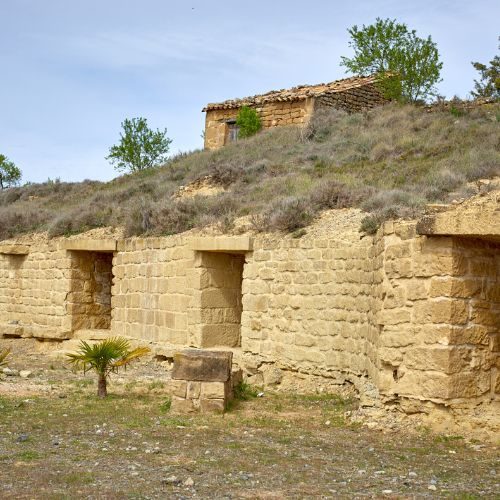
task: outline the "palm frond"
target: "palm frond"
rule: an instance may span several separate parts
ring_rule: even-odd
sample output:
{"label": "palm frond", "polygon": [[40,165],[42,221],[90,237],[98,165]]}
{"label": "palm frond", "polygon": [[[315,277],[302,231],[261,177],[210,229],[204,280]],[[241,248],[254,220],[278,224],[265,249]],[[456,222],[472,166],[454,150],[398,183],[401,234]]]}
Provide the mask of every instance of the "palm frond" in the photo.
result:
{"label": "palm frond", "polygon": [[112,365],[117,368],[121,366],[125,366],[135,359],[143,356],[149,353],[150,349],[147,347],[139,347],[129,352]]}
{"label": "palm frond", "polygon": [[4,366],[8,364],[7,358],[9,355],[11,351],[10,349],[2,349],[4,350],[0,351],[0,366]]}

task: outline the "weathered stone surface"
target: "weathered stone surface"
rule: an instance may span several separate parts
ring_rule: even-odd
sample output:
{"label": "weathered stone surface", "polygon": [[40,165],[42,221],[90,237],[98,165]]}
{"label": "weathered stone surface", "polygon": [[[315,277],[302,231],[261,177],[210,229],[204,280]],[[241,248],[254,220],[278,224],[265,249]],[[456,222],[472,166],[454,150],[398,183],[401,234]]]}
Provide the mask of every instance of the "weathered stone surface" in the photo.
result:
{"label": "weathered stone surface", "polygon": [[230,379],[232,360],[232,352],[228,351],[219,351],[193,350],[185,350],[174,354],[174,365],[172,373],[172,379],[177,380],[201,381],[206,382],[225,382]]}
{"label": "weathered stone surface", "polygon": [[0,244],[0,254],[11,255],[20,255],[20,256],[29,254],[30,248],[29,246],[25,245],[16,244],[8,245],[4,245]]}
{"label": "weathered stone surface", "polygon": [[107,239],[88,239],[83,238],[79,239],[70,239],[65,241],[61,241],[61,248],[66,250],[79,251],[106,252],[112,252],[116,251],[117,247],[117,240]]}
{"label": "weathered stone surface", "polygon": [[218,413],[223,414],[226,408],[224,399],[200,399],[200,408],[202,412],[207,413]]}

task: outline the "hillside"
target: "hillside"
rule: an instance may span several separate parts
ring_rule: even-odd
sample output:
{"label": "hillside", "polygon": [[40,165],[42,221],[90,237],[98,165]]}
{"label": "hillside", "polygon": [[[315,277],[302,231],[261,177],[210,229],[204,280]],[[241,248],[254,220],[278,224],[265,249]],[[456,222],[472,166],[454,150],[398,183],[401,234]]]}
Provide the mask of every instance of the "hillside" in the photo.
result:
{"label": "hillside", "polygon": [[[147,234],[172,234],[216,223],[224,231],[230,230],[235,218],[247,216],[256,231],[295,231],[308,225],[321,210],[334,208],[359,207],[369,213],[363,223],[363,230],[373,232],[381,221],[389,218],[417,216],[427,203],[447,201],[470,196],[476,192],[471,182],[500,175],[500,103],[466,111],[454,108],[429,112],[423,108],[394,104],[365,113],[349,115],[335,110],[318,112],[308,129],[289,127],[269,130],[214,152],[200,151],[179,155],[160,168],[121,177],[107,183],[92,181],[73,183],[54,181],[5,190],[0,193],[0,240],[31,231],[48,231],[51,236],[74,234],[98,227],[125,226],[126,235]],[[204,195],[195,196],[197,190],[178,189],[193,182],[208,186]]]}

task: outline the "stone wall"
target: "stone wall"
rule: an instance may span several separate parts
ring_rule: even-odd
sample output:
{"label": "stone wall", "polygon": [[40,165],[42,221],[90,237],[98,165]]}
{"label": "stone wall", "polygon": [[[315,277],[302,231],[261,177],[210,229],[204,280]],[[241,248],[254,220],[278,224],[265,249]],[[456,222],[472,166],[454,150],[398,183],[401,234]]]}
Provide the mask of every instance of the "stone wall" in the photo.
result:
{"label": "stone wall", "polygon": [[498,398],[498,345],[500,318],[500,244],[474,239],[467,239],[448,236],[434,237],[417,236],[414,223],[397,225],[386,223],[383,234],[377,236],[384,246],[384,281],[381,294],[382,304],[378,320],[380,335],[378,354],[380,371],[378,385],[382,396],[395,401],[402,399],[405,405],[410,400],[425,400],[452,405],[476,404]]}
{"label": "stone wall", "polygon": [[25,255],[5,254],[0,253],[0,327],[3,333],[12,334],[18,336],[30,336],[35,335],[39,338],[68,338],[71,331],[71,319],[67,312],[67,304],[66,299],[70,288],[71,262],[67,252],[60,249],[57,242],[43,241],[32,246],[29,253]]}
{"label": "stone wall", "polygon": [[70,290],[66,299],[67,303],[67,310],[72,319],[72,330],[89,329],[109,329],[111,325],[111,302],[112,266],[113,254],[83,251],[70,252],[71,261]]}
{"label": "stone wall", "polygon": [[65,239],[32,239],[25,255],[16,255],[0,248],[0,333],[58,340],[71,337],[77,329],[109,329],[109,335],[123,335],[149,343],[166,353],[182,347],[224,347],[233,351],[237,362],[250,373],[272,366],[283,372],[318,377],[338,383],[350,381],[363,391],[367,383],[379,401],[414,412],[429,403],[454,408],[472,407],[500,400],[500,242],[450,235],[418,235],[415,222],[387,222],[375,236],[360,236],[358,218],[352,225],[295,238],[276,235],[195,238],[187,234],[160,238],[133,238],[94,246],[76,242],[69,246]]}
{"label": "stone wall", "polygon": [[316,107],[332,107],[349,112],[357,112],[375,107],[383,104],[387,102],[375,85],[372,84],[361,87],[349,89],[342,92],[332,92],[323,94],[317,98]]}

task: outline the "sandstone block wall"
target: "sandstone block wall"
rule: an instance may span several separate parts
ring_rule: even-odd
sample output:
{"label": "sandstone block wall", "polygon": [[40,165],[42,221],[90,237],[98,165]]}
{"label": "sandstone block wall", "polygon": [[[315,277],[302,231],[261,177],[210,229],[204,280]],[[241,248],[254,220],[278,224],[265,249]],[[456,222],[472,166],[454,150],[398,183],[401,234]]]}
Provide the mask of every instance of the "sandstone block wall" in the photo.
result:
{"label": "sandstone block wall", "polygon": [[80,251],[70,252],[71,260],[71,267],[70,290],[66,299],[67,303],[67,311],[72,319],[72,330],[89,329],[109,329],[111,325],[111,303],[112,269],[113,253],[105,253]]}
{"label": "sandstone block wall", "polygon": [[243,279],[242,346],[244,351],[260,355],[277,362],[280,367],[306,373],[334,377],[351,374],[359,377],[376,373],[376,354],[377,332],[370,327],[369,318],[373,302],[371,289],[374,281],[373,265],[369,257],[371,239],[359,240],[359,235],[352,232],[345,241],[324,239],[312,240],[276,239],[257,239],[254,244],[255,249],[252,255],[247,256]]}
{"label": "sandstone block wall", "polygon": [[378,385],[381,394],[389,399],[417,399],[457,405],[475,404],[497,398],[498,337],[500,330],[500,245],[479,240],[444,236],[431,238],[415,235],[415,224],[400,224],[386,223],[384,234],[378,234],[378,243],[384,246],[383,268],[384,280],[380,287],[381,308],[378,318],[380,337],[378,353],[380,370]]}
{"label": "sandstone block wall", "polygon": [[255,237],[252,244],[248,238],[236,237],[190,245],[190,236],[183,235],[160,238],[136,238],[119,241],[115,251],[67,250],[63,239],[33,240],[26,255],[0,254],[0,334],[56,339],[69,338],[81,328],[109,328],[109,335],[124,335],[171,349],[182,347],[225,347],[234,351],[237,361],[249,356],[278,368],[337,380],[370,381],[386,403],[398,404],[413,411],[422,401],[462,408],[500,400],[500,243],[456,236],[423,236],[416,234],[416,223],[388,223],[373,237],[360,237],[356,227],[333,236],[293,238],[273,235]]}
{"label": "sandstone block wall", "polygon": [[40,338],[67,338],[71,331],[71,319],[68,314],[66,298],[70,288],[71,270],[71,261],[65,250],[60,250],[57,242],[41,242],[31,247],[29,253],[25,255],[10,255],[0,254],[0,327],[3,332],[19,336],[30,336],[34,335]]}
{"label": "sandstone block wall", "polygon": [[193,300],[189,315],[191,319],[190,330],[192,344],[202,347],[214,347],[218,346],[235,347],[241,346],[242,283],[244,255],[215,252],[196,252],[195,268],[193,275]]}

